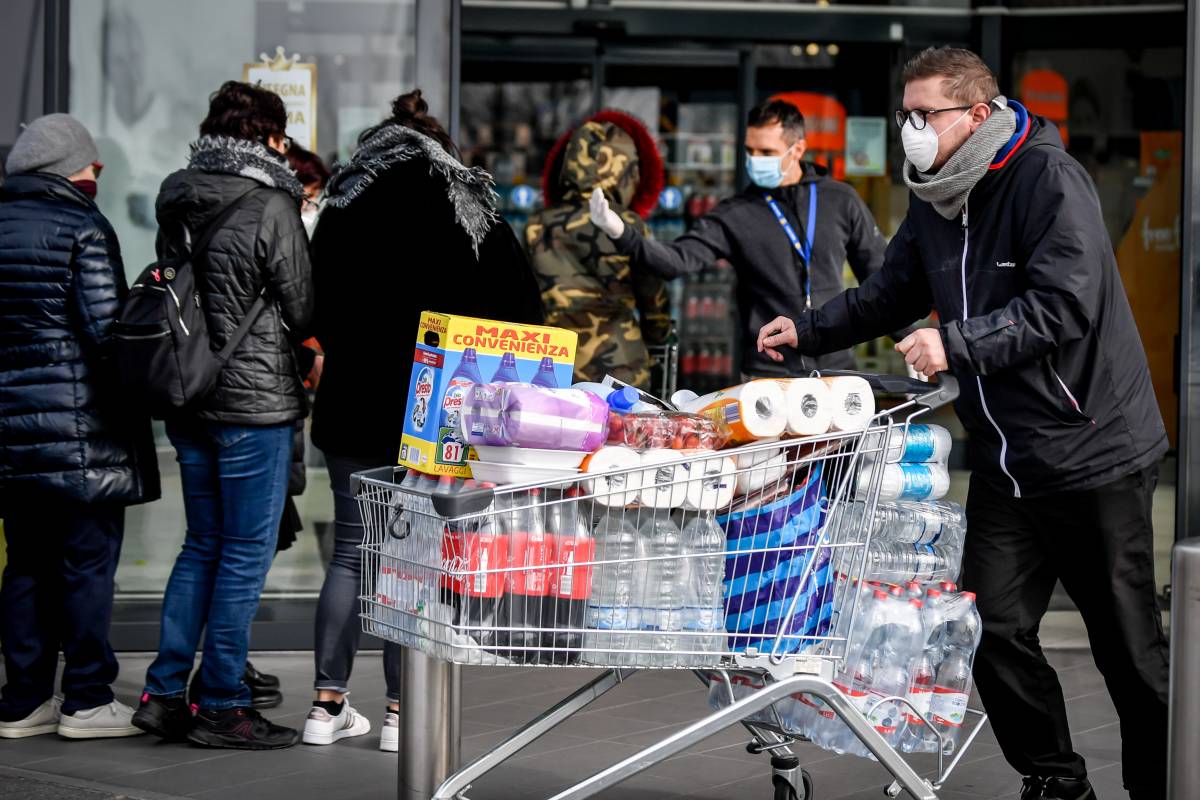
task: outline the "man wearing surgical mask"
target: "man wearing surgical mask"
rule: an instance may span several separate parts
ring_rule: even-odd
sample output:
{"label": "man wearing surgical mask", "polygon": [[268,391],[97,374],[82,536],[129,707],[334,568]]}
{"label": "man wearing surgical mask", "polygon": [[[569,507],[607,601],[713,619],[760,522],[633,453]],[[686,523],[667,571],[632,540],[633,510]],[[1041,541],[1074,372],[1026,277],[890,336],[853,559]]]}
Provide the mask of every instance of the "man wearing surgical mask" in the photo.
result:
{"label": "man wearing surgical mask", "polygon": [[814,368],[853,369],[854,359],[848,348],[813,359],[793,351],[778,363],[758,351],[754,345],[761,325],[780,315],[795,316],[838,295],[843,289],[843,267],[847,261],[860,282],[881,268],[886,243],[864,202],[849,185],[832,180],[825,168],[805,161],[804,116],[792,105],[777,99],[755,108],[749,114],[745,140],[746,170],[752,184],[739,194],[720,203],[685,234],[668,244],[647,240],[612,211],[602,191],[591,192],[591,222],[614,239],[618,252],[630,257],[633,268],[644,268],[666,279],[701,271],[723,258],[732,264],[737,274],[737,303],[744,328],[742,371],[752,376],[784,376],[805,374]]}
{"label": "man wearing surgical mask", "polygon": [[1093,655],[1120,718],[1122,778],[1132,800],[1163,800],[1166,796],[1168,652],[1155,591],[1151,505],[1160,461],[1168,445],[1141,342],[1119,275],[1095,188],[1083,167],[1065,152],[1056,127],[1000,95],[994,76],[978,56],[964,49],[927,49],[904,67],[904,97],[896,118],[906,156],[903,176],[913,195],[906,218],[890,244],[882,271],[810,313],[772,321],[760,331],[759,350],[779,361],[785,349],[814,354],[836,350],[938,311],[938,327],[920,329],[897,345],[909,365],[928,377],[949,370],[962,387],[955,409],[970,438],[971,479],[961,585],[977,594],[983,634],[974,663],[975,683],[1007,762],[1025,777],[1021,800],[1095,800],[1083,757],[1074,751],[1061,685],[1039,646],[1039,624],[1059,580],[1083,615]]}

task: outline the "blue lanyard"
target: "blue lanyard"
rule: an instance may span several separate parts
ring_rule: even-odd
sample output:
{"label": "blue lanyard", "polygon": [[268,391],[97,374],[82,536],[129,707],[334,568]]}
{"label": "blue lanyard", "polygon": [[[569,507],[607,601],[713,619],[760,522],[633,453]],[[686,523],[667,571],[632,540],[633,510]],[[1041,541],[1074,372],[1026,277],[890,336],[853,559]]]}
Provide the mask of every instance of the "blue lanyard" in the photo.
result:
{"label": "blue lanyard", "polygon": [[765,193],[765,200],[773,212],[795,250],[802,260],[805,268],[804,276],[806,308],[812,309],[810,269],[810,260],[812,255],[815,232],[817,205],[817,183],[809,183],[809,193],[808,213],[806,229],[806,241],[802,243],[777,202],[769,193]]}

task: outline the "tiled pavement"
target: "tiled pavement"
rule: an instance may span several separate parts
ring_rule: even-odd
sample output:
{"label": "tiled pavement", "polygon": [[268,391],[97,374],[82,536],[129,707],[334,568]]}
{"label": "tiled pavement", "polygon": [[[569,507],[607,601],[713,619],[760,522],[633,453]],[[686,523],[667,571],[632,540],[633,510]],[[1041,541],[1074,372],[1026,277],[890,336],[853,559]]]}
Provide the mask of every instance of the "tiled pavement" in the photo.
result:
{"label": "tiled pavement", "polygon": [[[173,800],[180,797],[270,800],[354,800],[395,797],[396,756],[378,752],[376,733],[327,747],[298,746],[286,751],[255,753],[215,751],[159,743],[146,736],[129,739],[68,742],[51,735],[22,740],[0,740],[0,799]],[[706,709],[704,690],[690,673],[643,671],[482,780],[468,794],[474,800],[546,797],[700,717]],[[717,800],[771,797],[768,759],[745,752],[746,735],[738,726],[598,796],[613,799],[690,798]],[[592,676],[593,671],[519,668],[465,668],[464,673],[463,756],[471,760]],[[1050,651],[1065,689],[1076,747],[1087,759],[1099,799],[1122,798],[1117,717],[1087,650]],[[800,745],[799,756],[813,775],[819,800],[878,800],[889,779],[877,764]],[[1020,779],[1005,765],[989,729],[984,731],[939,796],[948,800],[1015,797]],[[312,669],[311,654],[261,654],[254,659],[259,668],[281,675],[287,700],[270,718],[300,727],[307,711]],[[352,702],[378,726],[385,706],[379,654],[363,653],[356,667]],[[135,699],[149,657],[125,655],[117,689],[126,702]]]}

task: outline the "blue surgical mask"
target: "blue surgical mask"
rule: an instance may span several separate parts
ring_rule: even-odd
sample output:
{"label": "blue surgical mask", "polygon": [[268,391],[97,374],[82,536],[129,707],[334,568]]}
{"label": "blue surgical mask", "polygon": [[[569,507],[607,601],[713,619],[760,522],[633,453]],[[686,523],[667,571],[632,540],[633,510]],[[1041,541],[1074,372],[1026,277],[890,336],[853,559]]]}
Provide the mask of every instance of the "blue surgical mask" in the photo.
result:
{"label": "blue surgical mask", "polygon": [[746,155],[746,169],[748,176],[753,183],[763,188],[777,188],[782,182],[785,175],[782,165],[783,156],[756,156]]}

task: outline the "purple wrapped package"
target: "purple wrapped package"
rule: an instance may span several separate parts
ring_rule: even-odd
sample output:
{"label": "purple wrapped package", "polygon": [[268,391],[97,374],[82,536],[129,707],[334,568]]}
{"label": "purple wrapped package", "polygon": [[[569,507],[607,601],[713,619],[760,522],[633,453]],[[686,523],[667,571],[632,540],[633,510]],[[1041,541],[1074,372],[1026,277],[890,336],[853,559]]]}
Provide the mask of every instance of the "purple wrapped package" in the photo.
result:
{"label": "purple wrapped package", "polygon": [[521,384],[475,384],[465,396],[461,417],[462,433],[468,445],[512,446],[529,448],[591,452],[603,446],[608,434],[608,405],[604,400],[589,392],[573,389],[553,389]]}

